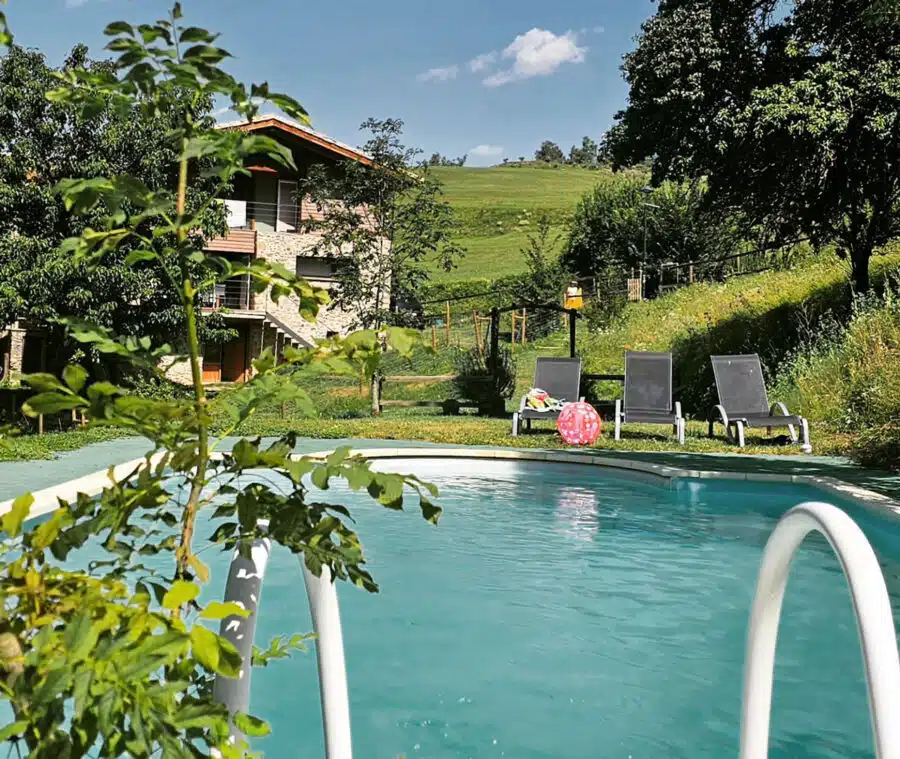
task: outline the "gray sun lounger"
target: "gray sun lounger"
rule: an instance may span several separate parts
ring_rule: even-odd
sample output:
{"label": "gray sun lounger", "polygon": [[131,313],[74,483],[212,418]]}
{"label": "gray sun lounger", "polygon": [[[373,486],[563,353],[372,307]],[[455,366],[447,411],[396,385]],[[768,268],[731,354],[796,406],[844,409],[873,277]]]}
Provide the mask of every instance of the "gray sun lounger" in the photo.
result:
{"label": "gray sun lounger", "polygon": [[[532,387],[544,390],[553,398],[565,402],[574,402],[580,400],[581,358],[538,358]],[[559,412],[550,411],[542,412],[527,408],[525,395],[521,400],[519,410],[513,414],[512,425],[512,436],[519,435],[521,422],[525,420],[526,426],[530,431],[532,420],[558,420]]]}
{"label": "gray sun lounger", "polygon": [[672,353],[625,351],[625,370],[624,403],[621,398],[615,402],[615,439],[619,440],[622,425],[629,423],[671,425],[679,441],[683,446],[685,438],[685,420],[682,414],[681,403],[672,401]]}
{"label": "gray sun lounger", "polygon": [[793,441],[798,442],[797,427],[801,430],[803,451],[811,452],[808,421],[799,415],[791,415],[783,402],[775,402],[770,407],[759,357],[755,354],[746,355],[714,356],[711,359],[720,403],[709,413],[709,437],[713,436],[715,422],[724,424],[729,439],[735,439],[740,447],[745,447],[744,433],[746,428],[766,428],[770,435],[772,427],[787,427]]}

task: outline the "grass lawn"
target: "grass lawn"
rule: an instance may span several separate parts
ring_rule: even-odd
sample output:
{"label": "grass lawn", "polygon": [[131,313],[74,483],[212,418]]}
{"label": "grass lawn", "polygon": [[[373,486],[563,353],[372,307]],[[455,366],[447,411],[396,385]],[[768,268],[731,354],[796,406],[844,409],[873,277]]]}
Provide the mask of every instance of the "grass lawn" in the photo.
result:
{"label": "grass lawn", "polygon": [[568,166],[552,167],[535,164],[514,167],[502,166],[483,168],[436,167],[431,170],[444,185],[445,197],[453,207],[460,225],[457,240],[467,251],[458,268],[450,272],[435,270],[433,274],[434,281],[455,281],[476,278],[494,278],[523,271],[526,267],[521,251],[540,214],[547,213],[553,221],[555,231],[563,233],[580,198],[601,181],[616,181],[608,170],[592,170]]}
{"label": "grass lawn", "polygon": [[126,437],[126,433],[107,427],[89,427],[82,429],[77,429],[40,435],[32,434],[0,439],[0,461],[15,461],[41,459],[51,459],[59,452],[76,450],[90,444]]}
{"label": "grass lawn", "polygon": [[[567,448],[551,423],[535,423],[534,431],[515,438],[510,435],[511,419],[496,419],[473,416],[446,417],[423,411],[387,411],[379,418],[333,419],[309,419],[292,417],[289,413],[284,419],[274,411],[255,414],[239,431],[244,435],[270,436],[293,432],[302,437],[325,439],[349,438],[424,441],[435,443],[534,448]],[[706,423],[689,422],[685,446],[678,445],[673,436],[666,434],[666,428],[631,425],[625,430],[621,441],[612,440],[612,424],[606,424],[601,436],[592,448],[599,450],[686,453],[801,454],[799,446],[779,444],[754,430],[748,432],[747,445],[743,450],[721,438],[710,439],[706,437]],[[825,456],[841,455],[846,449],[849,437],[814,428],[811,433],[815,454]]]}

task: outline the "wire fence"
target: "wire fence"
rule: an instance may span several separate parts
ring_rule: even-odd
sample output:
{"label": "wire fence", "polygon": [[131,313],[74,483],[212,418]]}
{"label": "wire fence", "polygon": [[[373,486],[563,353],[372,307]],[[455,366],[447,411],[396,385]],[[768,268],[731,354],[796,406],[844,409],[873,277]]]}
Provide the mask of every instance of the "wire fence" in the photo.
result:
{"label": "wire fence", "polygon": [[[713,259],[676,261],[666,261],[648,268],[575,278],[589,310],[593,299],[616,299],[635,302],[663,295],[693,284],[705,282],[725,282],[731,278],[786,268],[796,261],[798,244],[806,241],[801,239],[777,245],[753,249]],[[490,309],[515,303],[517,299],[515,286],[501,282],[472,292],[424,301],[423,319],[426,343],[430,340],[433,347],[483,348],[489,343]],[[527,309],[501,314],[499,341],[514,347],[525,345],[566,328],[566,316],[549,310]]]}

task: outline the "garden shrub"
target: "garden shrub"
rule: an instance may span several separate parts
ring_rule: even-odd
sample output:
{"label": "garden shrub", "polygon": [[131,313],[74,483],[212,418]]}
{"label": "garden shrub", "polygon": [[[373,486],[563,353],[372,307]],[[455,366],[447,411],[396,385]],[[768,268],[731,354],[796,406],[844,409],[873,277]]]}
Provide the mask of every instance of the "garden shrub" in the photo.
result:
{"label": "garden shrub", "polygon": [[476,348],[459,353],[456,366],[458,375],[453,384],[455,393],[460,400],[472,401],[478,404],[480,414],[505,414],[505,401],[512,397],[516,384],[516,363],[511,351],[504,346],[500,346],[498,356],[496,373],[492,373],[488,363],[488,358]]}

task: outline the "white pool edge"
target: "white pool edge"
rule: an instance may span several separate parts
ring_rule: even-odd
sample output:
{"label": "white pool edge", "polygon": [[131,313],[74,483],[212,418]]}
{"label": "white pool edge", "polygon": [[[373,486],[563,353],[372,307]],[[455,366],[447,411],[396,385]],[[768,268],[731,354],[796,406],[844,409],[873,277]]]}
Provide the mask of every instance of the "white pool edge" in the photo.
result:
{"label": "white pool edge", "polygon": [[[900,519],[900,502],[879,493],[828,476],[763,473],[729,472],[710,470],[686,469],[644,461],[615,458],[592,454],[542,450],[469,448],[405,447],[401,448],[374,448],[352,449],[350,454],[372,460],[423,458],[442,459],[468,459],[543,462],[592,466],[615,470],[637,472],[661,478],[670,482],[679,479],[724,480],[757,482],[805,484],[831,495],[854,501],[864,507],[887,512]],[[110,472],[114,480],[121,478],[147,462],[148,457],[141,457],[100,471],[33,492],[34,501],[29,514],[29,519],[43,516],[59,508],[59,500],[74,501],[79,492],[91,496],[99,494],[111,483]],[[330,455],[334,449],[305,454],[292,454],[293,459],[311,458],[322,459]],[[0,503],[0,516],[9,511],[13,503],[12,499]],[[158,463],[163,454],[155,454],[149,458],[153,464]],[[221,458],[223,453],[215,453],[212,458]]]}

